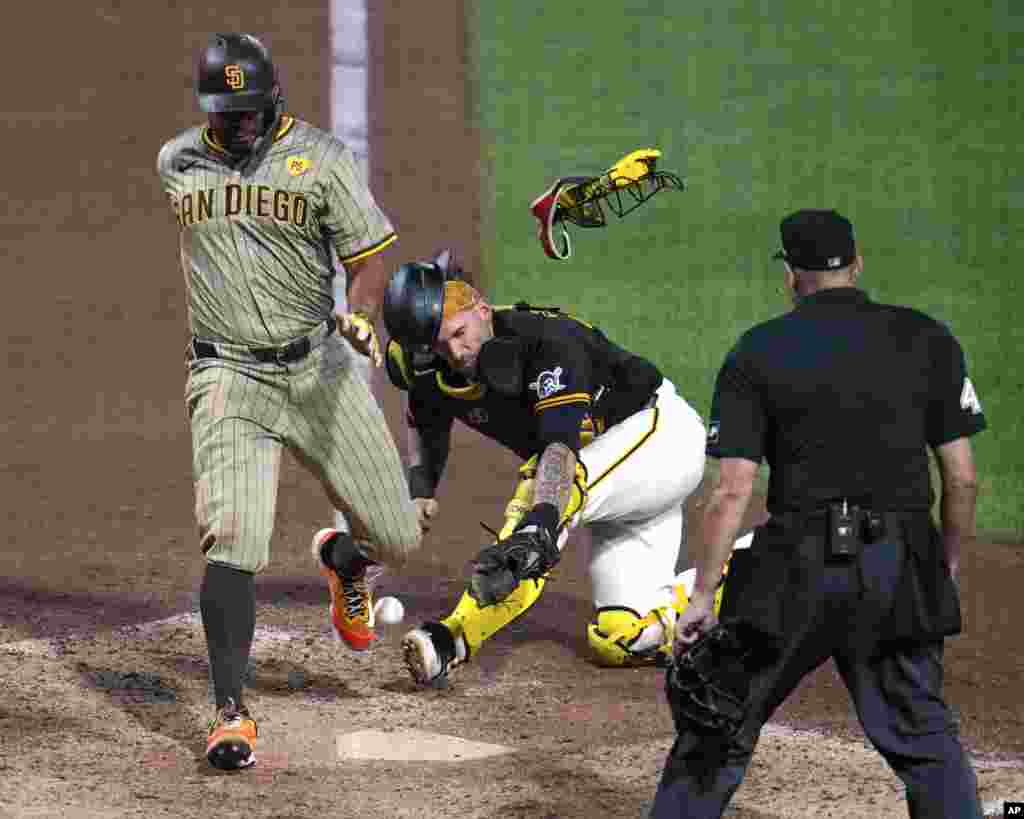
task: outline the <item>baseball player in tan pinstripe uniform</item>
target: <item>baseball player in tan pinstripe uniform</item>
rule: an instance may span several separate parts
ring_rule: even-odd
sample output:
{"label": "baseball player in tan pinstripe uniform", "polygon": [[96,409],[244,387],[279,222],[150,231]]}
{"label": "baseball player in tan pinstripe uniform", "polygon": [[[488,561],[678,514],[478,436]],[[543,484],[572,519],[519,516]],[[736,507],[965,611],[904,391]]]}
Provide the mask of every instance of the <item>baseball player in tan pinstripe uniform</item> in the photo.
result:
{"label": "baseball player in tan pinstripe uniform", "polygon": [[[285,113],[277,73],[267,49],[255,38],[245,34],[216,34],[199,56],[196,85],[200,108],[208,114],[208,124],[187,130],[162,146],[158,172],[180,228],[181,262],[186,279],[192,340],[188,349],[187,411],[191,423],[197,518],[206,569],[199,596],[218,710],[208,732],[207,757],[216,768],[235,769],[252,765],[257,726],[242,702],[242,685],[254,631],[254,575],[268,564],[282,451],[286,447],[320,480],[331,502],[350,522],[351,534],[331,530],[314,538],[315,557],[329,587],[333,631],[353,649],[366,649],[375,638],[370,585],[376,565],[399,564],[420,545],[420,530],[399,455],[383,415],[355,365],[360,353],[380,363],[380,351],[373,325],[389,275],[378,253],[395,240],[395,232],[358,172],[350,150],[330,134]],[[349,273],[349,313],[334,313],[332,247]]]}

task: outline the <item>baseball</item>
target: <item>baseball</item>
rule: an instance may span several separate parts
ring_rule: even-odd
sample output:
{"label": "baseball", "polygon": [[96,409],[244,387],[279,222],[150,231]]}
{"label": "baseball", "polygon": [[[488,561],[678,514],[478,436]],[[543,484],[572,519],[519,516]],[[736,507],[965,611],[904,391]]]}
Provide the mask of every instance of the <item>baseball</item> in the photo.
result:
{"label": "baseball", "polygon": [[400,623],[404,617],[404,606],[398,598],[391,596],[387,596],[379,599],[374,606],[374,611],[375,619],[383,624],[390,625]]}

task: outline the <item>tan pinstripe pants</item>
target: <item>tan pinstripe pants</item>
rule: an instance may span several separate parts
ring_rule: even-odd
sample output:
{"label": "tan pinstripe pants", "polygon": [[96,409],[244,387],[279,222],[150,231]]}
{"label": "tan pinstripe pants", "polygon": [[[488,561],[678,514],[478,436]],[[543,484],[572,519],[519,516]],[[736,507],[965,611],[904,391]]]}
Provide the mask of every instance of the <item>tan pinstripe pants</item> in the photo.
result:
{"label": "tan pinstripe pants", "polygon": [[286,447],[320,480],[332,504],[347,516],[354,537],[366,543],[372,558],[392,566],[400,565],[420,545],[420,532],[398,451],[381,409],[354,364],[356,353],[334,332],[299,362],[285,365],[224,358],[205,358],[191,362],[186,389],[186,403],[191,424],[197,520],[203,551],[209,561],[258,573],[268,565],[278,488],[282,450]]}

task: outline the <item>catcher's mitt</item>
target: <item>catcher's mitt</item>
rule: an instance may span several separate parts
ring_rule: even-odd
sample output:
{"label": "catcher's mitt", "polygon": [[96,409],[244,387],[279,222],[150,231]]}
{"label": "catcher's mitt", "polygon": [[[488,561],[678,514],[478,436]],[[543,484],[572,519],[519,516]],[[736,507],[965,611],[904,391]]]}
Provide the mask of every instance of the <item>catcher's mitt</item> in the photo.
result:
{"label": "catcher's mitt", "polygon": [[540,579],[559,562],[560,553],[549,532],[543,527],[532,525],[514,532],[506,538],[482,548],[472,566],[472,573],[467,584],[469,594],[483,607],[500,603],[525,579]]}
{"label": "catcher's mitt", "polygon": [[720,623],[706,632],[684,653],[673,660],[666,674],[666,693],[677,733],[689,732],[729,740],[736,736],[746,717],[752,660],[755,654],[749,635],[740,625]]}

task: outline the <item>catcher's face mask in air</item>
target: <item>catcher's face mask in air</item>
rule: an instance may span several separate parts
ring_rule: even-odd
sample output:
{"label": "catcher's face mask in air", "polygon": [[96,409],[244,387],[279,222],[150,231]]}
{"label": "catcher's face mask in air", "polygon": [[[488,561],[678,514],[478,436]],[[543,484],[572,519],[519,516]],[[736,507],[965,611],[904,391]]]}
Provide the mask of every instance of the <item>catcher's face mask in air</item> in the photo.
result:
{"label": "catcher's face mask in air", "polygon": [[[666,188],[685,190],[685,184],[681,178],[670,172],[656,170],[656,163],[661,154],[659,150],[651,148],[634,151],[622,158],[600,176],[576,176],[560,178],[544,193],[531,203],[531,212],[539,220],[538,237],[548,258],[563,260],[569,257],[572,251],[570,238],[564,224],[566,220],[582,228],[604,227],[607,222],[602,202],[620,219]],[[555,236],[556,225],[561,235]]]}

